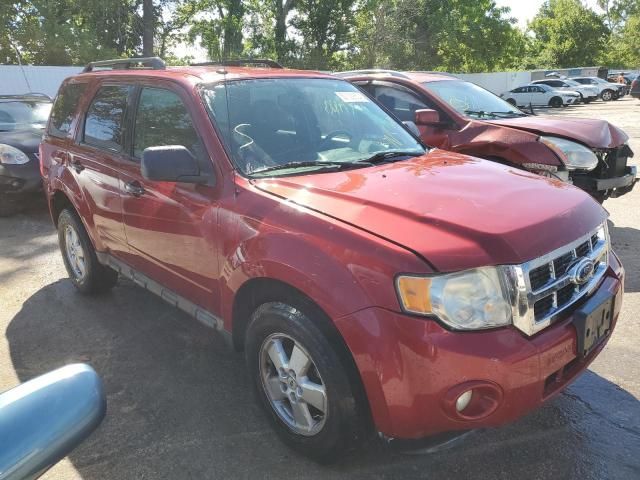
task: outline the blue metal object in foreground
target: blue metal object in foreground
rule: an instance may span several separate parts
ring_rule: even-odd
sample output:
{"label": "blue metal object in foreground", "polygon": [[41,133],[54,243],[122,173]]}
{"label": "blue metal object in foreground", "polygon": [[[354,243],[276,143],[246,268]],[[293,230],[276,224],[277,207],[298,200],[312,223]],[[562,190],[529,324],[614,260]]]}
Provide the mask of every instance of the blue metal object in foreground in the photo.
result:
{"label": "blue metal object in foreground", "polygon": [[0,395],[0,480],[29,480],[37,478],[52,466],[67,455],[96,429],[106,414],[106,401],[101,380],[90,366],[83,364],[73,364],[61,368],[31,380]]}

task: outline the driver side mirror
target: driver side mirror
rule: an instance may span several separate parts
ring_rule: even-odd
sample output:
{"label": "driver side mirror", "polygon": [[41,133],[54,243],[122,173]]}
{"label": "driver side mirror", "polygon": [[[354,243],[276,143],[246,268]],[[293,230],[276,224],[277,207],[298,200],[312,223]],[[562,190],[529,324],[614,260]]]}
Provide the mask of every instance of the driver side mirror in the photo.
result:
{"label": "driver side mirror", "polygon": [[439,113],[435,110],[431,109],[420,109],[415,111],[415,124],[419,126],[440,126],[441,122]]}
{"label": "driver side mirror", "polygon": [[181,145],[170,145],[145,148],[143,152],[141,167],[141,171],[144,178],[149,180],[156,181],[195,183],[207,183],[209,176],[201,173],[200,166],[197,160],[191,152],[185,147]]}

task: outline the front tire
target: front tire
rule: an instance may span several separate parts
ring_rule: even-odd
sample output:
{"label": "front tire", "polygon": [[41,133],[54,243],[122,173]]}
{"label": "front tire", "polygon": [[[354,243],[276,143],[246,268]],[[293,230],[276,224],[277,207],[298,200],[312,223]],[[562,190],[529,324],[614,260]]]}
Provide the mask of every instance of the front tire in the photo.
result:
{"label": "front tire", "polygon": [[614,92],[611,90],[605,90],[601,93],[601,97],[603,101],[610,101],[614,100]]}
{"label": "front tire", "polygon": [[246,360],[256,395],[280,438],[293,449],[319,462],[326,463],[335,461],[360,445],[366,435],[367,425],[362,405],[356,401],[356,389],[338,354],[327,338],[306,313],[293,306],[278,301],[262,304],[254,313],[247,330],[245,341]]}
{"label": "front tire", "polygon": [[518,106],[515,104],[517,104],[516,100],[512,98],[510,98],[506,100],[507,102],[513,106]]}
{"label": "front tire", "polygon": [[117,283],[118,275],[114,270],[99,263],[92,243],[80,219],[75,213],[65,208],[58,217],[58,237],[65,267],[73,284],[81,293],[88,294],[99,293],[110,290]]}
{"label": "front tire", "polygon": [[549,102],[549,106],[553,108],[558,108],[563,106],[563,102],[561,98],[559,97],[553,97]]}

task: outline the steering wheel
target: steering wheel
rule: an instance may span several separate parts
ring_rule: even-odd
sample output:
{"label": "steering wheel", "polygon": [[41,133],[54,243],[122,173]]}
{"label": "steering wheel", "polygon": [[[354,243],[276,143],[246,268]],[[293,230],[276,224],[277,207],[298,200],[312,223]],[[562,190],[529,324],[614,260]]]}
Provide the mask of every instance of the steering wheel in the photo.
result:
{"label": "steering wheel", "polygon": [[348,138],[348,143],[351,144],[353,140],[353,135],[348,132],[344,130],[335,130],[330,132],[321,140],[320,145],[320,150],[333,139],[338,136],[343,136]]}

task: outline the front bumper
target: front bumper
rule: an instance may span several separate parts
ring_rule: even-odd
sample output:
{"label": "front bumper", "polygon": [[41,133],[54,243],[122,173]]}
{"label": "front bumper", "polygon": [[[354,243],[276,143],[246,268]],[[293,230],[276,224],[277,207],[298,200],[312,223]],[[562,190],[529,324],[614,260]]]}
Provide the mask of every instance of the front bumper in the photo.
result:
{"label": "front bumper", "polygon": [[601,192],[612,191],[610,197],[618,197],[631,191],[637,182],[637,167],[633,166],[627,166],[625,170],[625,174],[621,176],[612,178],[595,178],[588,175],[590,174],[578,174],[572,177],[573,184],[578,187],[589,192]]}
{"label": "front bumper", "polygon": [[38,160],[33,154],[29,154],[29,162],[21,165],[6,165],[0,164],[0,195],[20,195],[38,191],[42,189],[42,182]]}
{"label": "front bumper", "polygon": [[[478,332],[451,332],[433,320],[418,318],[378,308],[370,308],[336,320],[336,324],[352,353],[361,375],[376,428],[387,437],[402,439],[414,439],[445,432],[497,426],[516,420],[549,400],[575,379],[599,353],[610,338],[610,334],[585,358],[577,357],[577,339],[572,314],[565,315],[562,319],[533,337],[528,337],[512,327]],[[451,404],[457,394],[471,387],[477,386],[496,392],[495,408],[480,418],[465,418],[457,415]],[[621,307],[624,272],[619,262],[612,252],[608,272],[593,295],[608,293],[615,295],[612,332]]]}

